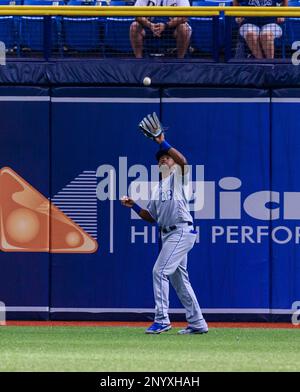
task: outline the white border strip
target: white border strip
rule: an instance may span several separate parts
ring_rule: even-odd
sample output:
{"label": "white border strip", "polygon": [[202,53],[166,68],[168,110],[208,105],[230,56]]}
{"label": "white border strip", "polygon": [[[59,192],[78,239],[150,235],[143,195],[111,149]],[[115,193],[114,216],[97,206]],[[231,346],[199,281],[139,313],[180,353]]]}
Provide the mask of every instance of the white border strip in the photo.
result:
{"label": "white border strip", "polygon": [[[210,308],[206,309],[202,309],[203,313],[210,314],[293,314],[295,310],[291,309],[283,309],[249,308],[245,309],[237,308]],[[88,313],[154,313],[155,310],[151,308],[50,308],[50,313],[59,312],[68,312],[81,313],[79,312]],[[176,314],[185,314],[185,309],[169,309],[169,313]]]}
{"label": "white border strip", "polygon": [[6,306],[6,311],[11,312],[49,312],[50,308],[48,307],[30,306]]}
{"label": "white border strip", "polygon": [[[51,101],[55,103],[160,103],[160,98],[123,98],[117,97],[113,98],[103,97],[61,97],[39,96],[0,96],[0,101],[9,102],[9,101],[34,102],[36,101],[41,102],[46,102]],[[209,98],[162,98],[161,101],[167,103],[269,103],[271,99],[267,97],[261,98],[219,98],[221,97]],[[272,102],[300,103],[300,98],[272,98]]]}
{"label": "white border strip", "polygon": [[271,101],[273,103],[300,103],[300,98],[272,98]]}
{"label": "white border strip", "polygon": [[225,98],[219,97],[213,98],[209,98],[205,97],[207,98],[162,98],[162,102],[165,103],[270,103],[270,98],[266,97],[262,98]]}
{"label": "white border strip", "polygon": [[[53,307],[53,308],[37,306],[7,306],[5,311],[12,312],[40,312],[63,313],[63,312],[70,313],[154,313],[155,310],[152,308],[68,308],[59,308]],[[296,309],[278,309],[256,308],[244,308],[246,309],[238,308],[203,308],[202,311],[207,314],[285,314],[289,315],[294,313]],[[176,309],[172,308],[174,309],[169,309],[169,313],[174,314],[185,314],[185,309]]]}
{"label": "white border strip", "polygon": [[113,98],[105,97],[97,97],[93,98],[89,97],[51,97],[51,101],[55,103],[160,103],[160,98],[123,98],[117,97]]}
{"label": "white border strip", "polygon": [[50,96],[0,96],[0,101],[8,102],[13,101],[17,101],[26,102],[28,101],[33,102],[37,101],[39,102],[50,101]]}
{"label": "white border strip", "polygon": [[109,174],[110,180],[109,178],[110,184],[110,206],[109,217],[110,215],[109,222],[109,251],[111,254],[114,253],[114,200],[113,196],[114,192],[114,185],[113,180],[111,183],[111,179],[113,175],[113,171],[111,170],[110,170]]}

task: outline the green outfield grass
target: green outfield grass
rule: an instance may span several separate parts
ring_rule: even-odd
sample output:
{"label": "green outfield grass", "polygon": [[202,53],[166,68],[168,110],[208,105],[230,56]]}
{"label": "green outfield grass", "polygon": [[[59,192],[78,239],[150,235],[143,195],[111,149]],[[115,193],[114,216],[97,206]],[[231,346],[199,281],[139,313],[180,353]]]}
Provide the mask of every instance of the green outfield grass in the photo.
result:
{"label": "green outfield grass", "polygon": [[13,327],[0,327],[0,371],[151,371],[300,371],[300,329],[233,329],[211,328],[208,334],[188,336],[177,335],[178,328],[160,335],[144,335],[144,328],[114,327]]}

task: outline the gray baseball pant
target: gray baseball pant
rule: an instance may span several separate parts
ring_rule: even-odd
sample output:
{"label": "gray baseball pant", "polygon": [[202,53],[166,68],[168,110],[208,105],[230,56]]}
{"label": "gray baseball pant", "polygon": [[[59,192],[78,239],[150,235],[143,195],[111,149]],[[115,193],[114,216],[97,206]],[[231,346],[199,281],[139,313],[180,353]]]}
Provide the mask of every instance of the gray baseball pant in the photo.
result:
{"label": "gray baseball pant", "polygon": [[169,305],[169,279],[186,311],[186,317],[189,326],[196,328],[208,328],[203,316],[201,310],[194,292],[189,280],[187,269],[187,254],[193,247],[196,239],[196,235],[192,226],[183,223],[178,225],[176,229],[165,234],[162,233],[162,247],[153,269],[153,285],[155,304],[155,322],[163,324],[170,324],[168,313]]}

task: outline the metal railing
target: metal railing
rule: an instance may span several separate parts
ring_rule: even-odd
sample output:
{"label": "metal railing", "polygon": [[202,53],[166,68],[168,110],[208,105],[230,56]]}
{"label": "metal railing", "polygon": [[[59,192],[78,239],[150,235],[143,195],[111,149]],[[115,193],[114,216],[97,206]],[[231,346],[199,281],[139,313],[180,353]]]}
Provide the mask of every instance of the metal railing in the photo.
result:
{"label": "metal railing", "polygon": [[227,16],[272,17],[300,17],[300,7],[259,7],[209,6],[201,7],[197,6],[189,7],[146,7],[124,6],[79,6],[67,5],[57,6],[53,5],[49,6],[7,5],[0,5],[0,15],[19,16],[97,16],[130,16],[134,17],[141,16],[168,16],[172,17],[179,16],[208,16],[219,15],[222,11]]}

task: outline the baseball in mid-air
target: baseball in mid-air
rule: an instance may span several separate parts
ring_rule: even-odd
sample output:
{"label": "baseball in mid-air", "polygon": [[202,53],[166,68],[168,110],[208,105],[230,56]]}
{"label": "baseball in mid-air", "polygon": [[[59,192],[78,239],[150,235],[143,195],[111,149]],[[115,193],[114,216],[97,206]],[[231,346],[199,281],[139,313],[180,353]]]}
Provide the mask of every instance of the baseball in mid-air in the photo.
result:
{"label": "baseball in mid-air", "polygon": [[150,77],[146,77],[143,79],[143,83],[145,86],[149,86],[151,83],[151,78]]}

